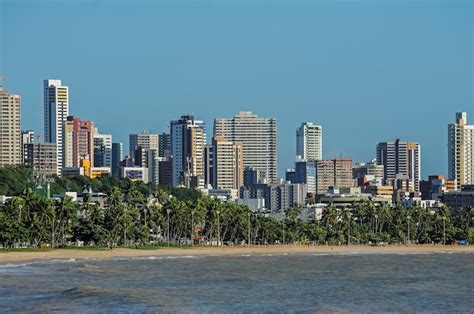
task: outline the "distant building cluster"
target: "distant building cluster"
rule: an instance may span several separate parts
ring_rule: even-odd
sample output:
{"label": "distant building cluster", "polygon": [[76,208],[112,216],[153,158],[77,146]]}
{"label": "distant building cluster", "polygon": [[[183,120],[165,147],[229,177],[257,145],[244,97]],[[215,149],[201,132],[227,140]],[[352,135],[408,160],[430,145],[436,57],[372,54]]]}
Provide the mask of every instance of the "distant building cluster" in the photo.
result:
{"label": "distant building cluster", "polygon": [[94,178],[101,176],[110,176],[170,186],[197,189],[210,196],[225,200],[232,200],[256,210],[264,210],[275,213],[281,212],[295,204],[303,206],[324,206],[329,203],[344,206],[359,200],[370,199],[381,203],[400,203],[406,205],[416,204],[433,207],[443,203],[456,208],[474,205],[474,125],[468,125],[466,112],[456,113],[455,123],[448,125],[448,177],[434,174],[423,180],[421,174],[421,145],[415,141],[403,141],[399,139],[376,143],[373,161],[355,163],[349,157],[323,158],[323,126],[310,122],[304,122],[296,129],[295,162],[285,173],[285,178],[278,179],[277,119],[263,118],[249,111],[242,111],[230,118],[215,118],[211,137],[206,124],[192,115],[184,115],[169,123],[169,129],[163,133],[151,133],[145,130],[129,136],[128,155],[124,155],[124,143],[114,142],[111,134],[100,133],[94,122],[70,114],[69,88],[57,79],[44,80],[44,135],[41,139],[33,130],[20,130],[20,109],[21,97],[10,93],[0,86],[0,166],[23,164],[31,165],[36,175],[41,177],[82,175]]}

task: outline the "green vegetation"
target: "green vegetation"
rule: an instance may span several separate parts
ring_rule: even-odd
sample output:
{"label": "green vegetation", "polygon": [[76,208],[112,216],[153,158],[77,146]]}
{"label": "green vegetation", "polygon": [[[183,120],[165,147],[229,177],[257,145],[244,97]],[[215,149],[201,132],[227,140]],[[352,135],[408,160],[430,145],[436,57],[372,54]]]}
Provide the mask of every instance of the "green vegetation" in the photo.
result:
{"label": "green vegetation", "polygon": [[108,197],[103,209],[91,200],[87,194],[81,205],[75,204],[68,197],[59,200],[43,198],[34,193],[33,189],[17,186],[28,181],[28,168],[0,168],[0,177],[12,177],[13,183],[4,184],[15,196],[0,208],[0,242],[4,248],[10,249],[18,245],[31,248],[44,248],[48,244],[54,247],[66,247],[80,243],[89,248],[96,249],[116,246],[152,248],[162,246],[189,245],[192,237],[195,243],[216,243],[219,239],[226,244],[249,242],[257,244],[270,243],[305,243],[336,244],[357,243],[451,243],[456,240],[474,240],[474,209],[460,210],[455,217],[447,207],[435,212],[419,207],[379,206],[367,201],[358,202],[350,209],[337,209],[330,204],[325,210],[321,220],[306,222],[300,219],[302,207],[296,205],[286,211],[284,219],[280,221],[260,213],[253,213],[246,207],[209,198],[191,190],[166,188],[152,185],[108,178],[91,180],[87,178],[56,179],[51,190],[55,192],[70,190],[81,191],[86,184],[91,184],[94,190],[107,193]]}

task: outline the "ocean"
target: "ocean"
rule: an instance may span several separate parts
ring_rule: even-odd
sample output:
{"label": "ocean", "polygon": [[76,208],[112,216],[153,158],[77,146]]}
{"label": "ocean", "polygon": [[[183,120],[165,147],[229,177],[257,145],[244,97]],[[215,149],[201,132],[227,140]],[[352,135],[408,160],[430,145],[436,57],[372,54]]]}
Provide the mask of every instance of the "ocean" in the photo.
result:
{"label": "ocean", "polygon": [[351,253],[347,254],[238,255],[232,256],[178,256],[139,258],[118,258],[110,260],[68,260],[36,261],[20,264],[2,264],[0,254],[0,312],[19,311],[51,312],[186,312],[373,312],[474,312],[474,253],[396,254]]}

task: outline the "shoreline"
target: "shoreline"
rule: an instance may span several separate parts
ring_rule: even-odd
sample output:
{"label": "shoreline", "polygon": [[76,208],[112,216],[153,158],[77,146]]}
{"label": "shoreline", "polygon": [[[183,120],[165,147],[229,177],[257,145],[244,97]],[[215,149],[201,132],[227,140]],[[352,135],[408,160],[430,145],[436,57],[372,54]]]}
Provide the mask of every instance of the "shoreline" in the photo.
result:
{"label": "shoreline", "polygon": [[30,261],[55,260],[86,260],[90,259],[99,260],[104,260],[118,258],[162,257],[171,256],[195,256],[218,255],[223,256],[251,254],[253,255],[266,254],[342,254],[361,253],[374,254],[378,253],[387,254],[419,254],[442,253],[474,253],[474,245],[463,246],[457,245],[433,245],[402,245],[372,246],[365,245],[337,246],[328,246],[324,245],[316,246],[288,245],[266,246],[257,246],[209,247],[202,246],[190,247],[173,247],[169,248],[165,247],[150,249],[118,248],[114,250],[58,249],[41,252],[22,251],[6,252],[0,253],[0,264]]}

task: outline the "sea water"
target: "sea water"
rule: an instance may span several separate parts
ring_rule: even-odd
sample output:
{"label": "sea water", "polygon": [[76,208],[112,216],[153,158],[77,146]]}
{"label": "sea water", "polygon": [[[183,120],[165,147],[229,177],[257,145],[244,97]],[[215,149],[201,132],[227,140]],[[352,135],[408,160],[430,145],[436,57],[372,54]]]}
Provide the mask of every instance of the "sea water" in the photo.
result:
{"label": "sea water", "polygon": [[386,312],[474,312],[474,253],[437,253],[432,254],[311,254],[207,256],[176,256],[166,257],[120,258],[109,260],[63,260],[2,264],[0,259],[0,312],[13,311],[108,312],[239,312]]}

